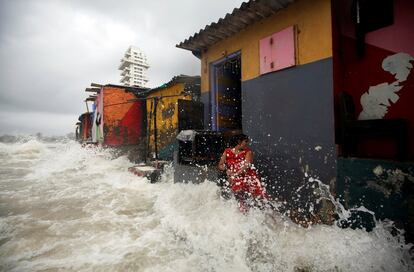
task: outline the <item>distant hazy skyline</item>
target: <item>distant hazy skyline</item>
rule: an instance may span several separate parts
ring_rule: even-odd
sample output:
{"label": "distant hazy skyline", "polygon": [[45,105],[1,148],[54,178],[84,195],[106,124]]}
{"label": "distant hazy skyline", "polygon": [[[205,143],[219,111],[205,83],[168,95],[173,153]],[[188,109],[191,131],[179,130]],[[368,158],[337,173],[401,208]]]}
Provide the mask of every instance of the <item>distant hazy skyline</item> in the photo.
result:
{"label": "distant hazy skyline", "polygon": [[0,134],[31,134],[40,132],[47,135],[62,135],[73,131],[78,115],[86,110],[83,100],[88,95],[83,91],[91,82],[119,84],[120,73],[117,69],[125,50],[131,45],[141,48],[148,57],[151,67],[149,71],[150,87],[158,86],[179,74],[200,75],[200,61],[188,51],[176,48],[175,45],[187,38],[240,5],[242,0],[211,1],[193,0],[170,1],[166,0],[140,1],[129,0],[125,1],[105,0],[84,1],[80,0],[67,1],[51,0],[27,1],[19,0],[0,0],[0,79]]}

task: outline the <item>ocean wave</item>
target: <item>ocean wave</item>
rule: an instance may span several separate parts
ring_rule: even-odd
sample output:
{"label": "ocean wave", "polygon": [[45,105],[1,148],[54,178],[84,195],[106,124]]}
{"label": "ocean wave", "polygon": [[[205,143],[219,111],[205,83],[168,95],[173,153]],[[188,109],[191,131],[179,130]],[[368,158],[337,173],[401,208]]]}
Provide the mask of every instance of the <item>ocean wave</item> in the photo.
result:
{"label": "ocean wave", "polygon": [[[160,183],[152,184],[146,179],[137,177],[127,171],[131,164],[126,157],[115,157],[110,150],[98,148],[84,148],[74,141],[47,143],[33,139],[23,142],[0,145],[3,171],[13,172],[13,175],[3,175],[0,179],[0,248],[0,271],[40,271],[44,270],[91,271],[412,271],[413,265],[409,251],[401,236],[391,234],[392,224],[388,221],[378,221],[373,231],[367,232],[361,229],[344,229],[334,225],[314,225],[308,228],[304,228],[294,223],[288,218],[273,211],[252,209],[247,215],[240,214],[235,199],[226,200],[221,197],[220,190],[214,182],[206,181],[200,184],[181,184],[172,182],[172,172],[165,173]],[[16,163],[26,163],[27,172],[15,172]],[[27,161],[22,154],[35,154],[35,159]],[[12,156],[16,160],[13,164],[9,162]]]}

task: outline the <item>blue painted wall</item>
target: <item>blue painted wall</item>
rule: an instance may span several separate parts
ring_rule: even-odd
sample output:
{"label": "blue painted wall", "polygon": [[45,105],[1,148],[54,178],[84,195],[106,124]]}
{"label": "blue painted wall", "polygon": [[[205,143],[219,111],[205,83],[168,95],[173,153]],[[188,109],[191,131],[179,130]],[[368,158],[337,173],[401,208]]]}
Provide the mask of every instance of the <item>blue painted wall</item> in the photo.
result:
{"label": "blue painted wall", "polygon": [[335,183],[336,171],[336,153],[334,141],[334,128],[332,66],[332,59],[330,58],[264,75],[242,83],[243,132],[251,137],[252,141],[251,145],[255,154],[255,161],[263,176],[267,179],[268,189],[273,195],[290,200],[295,197],[295,189],[307,182],[304,172],[319,179],[326,184]]}
{"label": "blue painted wall", "polygon": [[206,130],[210,130],[211,128],[211,103],[210,92],[202,92],[201,95],[200,99],[201,101],[204,105],[204,127]]}

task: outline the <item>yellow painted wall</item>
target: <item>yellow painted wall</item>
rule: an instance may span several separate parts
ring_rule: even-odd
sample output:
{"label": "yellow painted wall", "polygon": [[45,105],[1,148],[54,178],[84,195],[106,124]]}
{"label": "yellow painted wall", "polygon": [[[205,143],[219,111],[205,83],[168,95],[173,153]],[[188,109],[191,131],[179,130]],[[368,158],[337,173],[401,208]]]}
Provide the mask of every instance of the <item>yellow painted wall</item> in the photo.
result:
{"label": "yellow painted wall", "polygon": [[210,63],[223,58],[223,52],[230,54],[240,50],[241,51],[242,73],[242,81],[252,79],[259,76],[259,40],[292,25],[296,25],[298,30],[297,37],[297,65],[302,65],[332,56],[331,4],[329,0],[299,0],[286,8],[269,17],[250,26],[244,30],[208,48],[207,52],[203,52],[201,58],[201,91],[205,92],[209,91],[209,67]]}
{"label": "yellow painted wall", "polygon": [[[190,100],[191,96],[183,96],[181,95],[179,96],[162,98],[158,103],[157,108],[157,131],[158,135],[157,139],[158,147],[158,151],[175,141],[175,138],[178,133],[178,100],[183,99]],[[149,136],[149,151],[154,153],[154,126],[152,114],[153,107],[150,106],[153,102],[153,99],[147,99],[147,120]],[[169,87],[163,88],[152,93],[147,97],[162,96],[179,95],[184,89],[184,83],[178,83]]]}

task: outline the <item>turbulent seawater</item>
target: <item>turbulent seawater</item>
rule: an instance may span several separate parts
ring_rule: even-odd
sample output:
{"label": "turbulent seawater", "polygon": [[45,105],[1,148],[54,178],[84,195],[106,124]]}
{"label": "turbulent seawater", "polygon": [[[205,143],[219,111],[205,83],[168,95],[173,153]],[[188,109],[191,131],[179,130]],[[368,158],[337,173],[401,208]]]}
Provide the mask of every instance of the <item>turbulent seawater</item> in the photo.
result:
{"label": "turbulent seawater", "polygon": [[84,148],[72,141],[46,143],[31,138],[15,143],[0,143],[0,270],[5,271],[238,271],[413,271],[414,266],[408,251],[409,247],[400,242],[399,237],[390,234],[387,224],[379,222],[372,233],[361,230],[343,229],[336,226],[319,225],[306,229],[294,224],[287,219],[269,212],[251,210],[246,216],[240,213],[234,201],[221,199],[218,187],[212,182],[207,181],[198,185],[173,183],[170,175],[164,175],[162,183],[150,184],[146,179],[137,177],[126,170],[131,164],[125,157],[113,158],[108,150]]}

